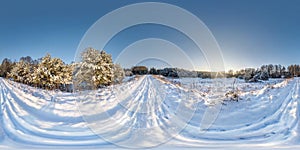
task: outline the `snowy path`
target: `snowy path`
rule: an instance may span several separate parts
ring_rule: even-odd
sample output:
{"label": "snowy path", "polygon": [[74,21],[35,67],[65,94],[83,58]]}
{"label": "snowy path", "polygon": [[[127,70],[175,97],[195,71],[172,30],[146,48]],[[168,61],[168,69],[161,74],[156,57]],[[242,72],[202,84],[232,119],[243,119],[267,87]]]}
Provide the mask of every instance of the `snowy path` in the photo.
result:
{"label": "snowy path", "polygon": [[[100,100],[98,99],[83,100],[82,104],[79,104],[81,112],[82,112],[85,119],[93,130],[96,133],[107,140],[121,146],[128,147],[150,147],[167,141],[174,136],[178,134],[192,115],[192,109],[195,109],[196,105],[192,105],[192,101],[182,96],[186,96],[187,91],[179,88],[172,84],[163,83],[152,76],[142,76],[139,80],[124,86],[114,88],[109,94],[106,93],[107,91],[102,91],[102,97],[107,97]],[[101,103],[110,101],[113,99],[114,102],[108,103]],[[115,95],[109,98],[107,95]],[[91,97],[95,94],[91,93]],[[186,99],[186,101],[182,101],[182,99]],[[89,97],[88,95],[83,98]]]}
{"label": "snowy path", "polygon": [[[44,148],[58,147],[67,148],[77,147],[90,148],[116,147],[111,142],[125,147],[152,146],[158,142],[164,143],[170,141],[163,146],[171,147],[182,146],[220,147],[232,145],[249,144],[246,146],[280,146],[287,147],[300,145],[300,126],[299,121],[300,109],[299,90],[300,82],[298,78],[280,83],[270,88],[266,85],[262,89],[244,94],[239,102],[228,102],[222,106],[220,114],[212,126],[204,132],[199,129],[201,120],[205,111],[209,106],[205,105],[206,97],[202,97],[197,93],[157,79],[151,76],[143,76],[136,80],[131,81],[118,86],[93,92],[91,100],[84,100],[89,97],[88,93],[82,97],[74,94],[41,90],[0,79],[0,149],[5,148],[33,147]],[[80,109],[81,114],[76,107],[76,100]]]}

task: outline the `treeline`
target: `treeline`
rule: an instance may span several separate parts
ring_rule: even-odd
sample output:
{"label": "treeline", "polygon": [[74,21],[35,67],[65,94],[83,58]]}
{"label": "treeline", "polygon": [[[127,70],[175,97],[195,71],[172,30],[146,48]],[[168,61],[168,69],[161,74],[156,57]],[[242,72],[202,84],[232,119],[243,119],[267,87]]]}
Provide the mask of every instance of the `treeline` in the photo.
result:
{"label": "treeline", "polygon": [[299,77],[300,75],[300,66],[295,64],[296,65],[291,65],[287,67],[280,65],[276,65],[271,64],[267,65],[263,65],[259,68],[250,68],[242,69],[238,71],[235,72],[231,70],[227,72],[227,77],[234,77],[242,79],[244,79],[249,82],[256,82],[260,80],[267,80],[270,78],[286,78]]}
{"label": "treeline", "polygon": [[0,66],[0,76],[14,81],[32,86],[50,90],[57,89],[70,92],[74,90],[74,88],[84,90],[89,89],[95,89],[100,87],[109,85],[114,84],[121,83],[125,75],[123,70],[119,64],[113,64],[111,56],[104,51],[96,50],[92,48],[88,48],[81,53],[81,61],[77,63],[66,64],[59,58],[52,58],[50,54],[36,60],[34,60],[29,56],[21,57],[19,61],[12,62],[9,58],[5,58]]}
{"label": "treeline", "polygon": [[256,82],[260,80],[267,80],[270,78],[284,78],[299,77],[300,75],[300,66],[298,65],[291,65],[286,68],[286,66],[269,64],[270,65],[263,65],[259,68],[249,68],[243,69],[236,71],[230,70],[227,72],[213,72],[197,71],[193,71],[177,68],[171,68],[157,69],[153,67],[149,69],[147,67],[143,66],[135,66],[130,69],[125,69],[125,72],[126,76],[134,75],[138,74],[139,75],[147,74],[160,75],[167,77],[180,78],[178,77],[203,78],[215,78],[222,77],[233,78],[233,77],[237,78],[244,79],[248,82]]}
{"label": "treeline", "polygon": [[113,64],[112,57],[104,51],[100,51],[92,48],[88,48],[81,53],[81,61],[76,63],[66,64],[59,58],[52,58],[50,54],[36,60],[33,60],[30,56],[22,57],[17,61],[12,62],[9,58],[5,58],[0,65],[0,76],[18,82],[32,86],[47,89],[59,89],[63,91],[84,90],[97,89],[97,88],[114,84],[118,84],[122,82],[125,76],[150,74],[176,78],[182,77],[203,78],[216,78],[225,76],[229,78],[235,77],[236,78],[244,79],[248,82],[256,82],[262,80],[267,80],[270,78],[283,78],[300,77],[300,65],[291,65],[287,67],[280,65],[275,65],[271,64],[267,65],[263,65],[259,68],[248,68],[237,71],[230,70],[227,72],[215,72],[193,71],[177,68],[171,68],[157,69],[153,67],[149,69],[144,66],[135,66],[130,69],[123,70],[119,64]]}
{"label": "treeline", "polygon": [[125,69],[125,72],[126,76],[139,75],[144,75],[148,74],[155,75],[161,75],[166,77],[179,78],[212,78],[221,77],[225,76],[225,72],[222,73],[218,72],[198,71],[193,71],[180,68],[169,68],[157,69],[153,67],[149,69],[145,66],[135,66],[130,69]]}
{"label": "treeline", "polygon": [[50,54],[48,54],[40,59],[34,60],[29,56],[20,58],[19,62],[11,62],[8,58],[4,59],[1,65],[1,76],[8,78],[14,81],[32,86],[38,87],[46,89],[59,89],[66,90],[66,85],[71,84],[72,80],[72,65],[65,64],[61,59],[57,58],[51,58]]}
{"label": "treeline", "polygon": [[157,75],[161,75],[167,77],[179,78],[180,77],[201,77],[200,74],[202,72],[196,71],[190,71],[185,69],[175,68],[171,68],[157,69],[153,67],[149,69],[145,66],[135,66],[130,69],[125,69],[125,72],[126,76],[137,75],[144,75],[148,74]]}

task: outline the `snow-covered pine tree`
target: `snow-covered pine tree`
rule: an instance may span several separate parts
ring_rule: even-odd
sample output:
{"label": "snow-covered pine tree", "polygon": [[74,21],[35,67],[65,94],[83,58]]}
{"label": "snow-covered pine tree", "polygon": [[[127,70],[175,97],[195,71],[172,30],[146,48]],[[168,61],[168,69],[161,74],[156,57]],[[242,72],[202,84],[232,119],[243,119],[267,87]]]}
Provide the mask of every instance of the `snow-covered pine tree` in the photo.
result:
{"label": "snow-covered pine tree", "polygon": [[[100,60],[101,61],[97,62],[96,66],[98,66],[98,68],[96,70],[96,74],[95,74],[97,79],[96,81],[98,86],[101,85],[110,85],[113,81],[113,75],[114,77],[113,70],[113,63],[111,55],[106,53],[103,49],[100,53]],[[100,66],[102,67],[99,68],[99,66]]]}
{"label": "snow-covered pine tree", "polygon": [[114,64],[113,67],[113,74],[114,74],[113,78],[113,82],[116,84],[122,83],[123,79],[124,79],[125,75],[124,69],[119,65],[121,64]]}
{"label": "snow-covered pine tree", "polygon": [[75,64],[74,73],[73,71],[74,79],[74,87],[78,90],[88,90],[97,88],[102,85],[108,85],[112,83],[113,74],[112,69],[113,65],[111,55],[107,54],[106,52],[102,51],[101,52],[95,49],[91,48],[88,48],[82,52],[81,55],[81,62]]}
{"label": "snow-covered pine tree", "polygon": [[3,60],[1,64],[0,75],[2,77],[6,77],[4,78],[8,77],[8,73],[10,72],[14,65],[14,64],[10,59],[6,58],[4,59]]}
{"label": "snow-covered pine tree", "polygon": [[7,78],[12,78],[14,81],[19,82],[20,82],[19,71],[20,73],[19,69],[20,71],[20,64],[18,63],[17,62],[7,75],[9,77]]}
{"label": "snow-covered pine tree", "polygon": [[23,70],[24,68],[24,83],[28,85],[30,85],[34,82],[32,80],[32,76],[34,69],[34,67],[31,63],[25,62],[24,66]]}
{"label": "snow-covered pine tree", "polygon": [[31,83],[31,77],[32,71],[31,66],[29,62],[26,62],[22,60],[21,61],[16,63],[8,75],[10,75],[8,76],[14,80],[14,81],[22,83],[29,84]]}
{"label": "snow-covered pine tree", "polygon": [[48,89],[52,89],[54,88],[58,89],[61,84],[70,84],[72,79],[72,68],[64,63],[60,58],[50,58],[52,57],[48,54],[44,57],[43,57],[41,61],[37,66],[33,74],[32,81],[35,85],[41,86]]}
{"label": "snow-covered pine tree", "polygon": [[74,67],[75,65],[73,73],[74,78],[73,80],[74,88],[78,90],[91,89],[95,88],[96,85],[95,85],[93,80],[94,76],[95,65],[100,57],[100,52],[92,48],[86,48],[81,54],[81,62],[76,63],[75,62]]}
{"label": "snow-covered pine tree", "polygon": [[38,65],[33,74],[33,83],[37,86],[43,87],[44,88],[48,88],[46,89],[53,87],[52,83],[50,82],[51,74],[49,67],[50,69],[51,58],[50,54],[48,54],[44,57],[43,57],[41,61]]}
{"label": "snow-covered pine tree", "polygon": [[64,71],[65,65],[63,61],[61,59],[57,58],[52,58],[50,61],[49,67],[48,69],[50,72],[50,84],[54,86],[55,86],[56,89],[58,89],[60,84],[64,83],[63,82]]}
{"label": "snow-covered pine tree", "polygon": [[72,82],[72,77],[73,65],[71,64],[72,65],[65,64],[62,69],[62,73],[63,73],[62,77],[62,81],[61,84],[71,84]]}

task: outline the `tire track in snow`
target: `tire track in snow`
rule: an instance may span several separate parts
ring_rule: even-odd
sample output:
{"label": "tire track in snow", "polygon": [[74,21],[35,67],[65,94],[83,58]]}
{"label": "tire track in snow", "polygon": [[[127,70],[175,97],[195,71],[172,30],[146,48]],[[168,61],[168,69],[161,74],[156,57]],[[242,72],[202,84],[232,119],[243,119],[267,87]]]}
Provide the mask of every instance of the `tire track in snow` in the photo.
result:
{"label": "tire track in snow", "polygon": [[[188,126],[182,133],[179,137],[179,141],[186,142],[191,144],[200,145],[212,143],[217,141],[221,144],[243,144],[241,143],[250,144],[261,144],[266,143],[279,144],[283,144],[287,141],[294,137],[291,133],[296,130],[296,124],[298,124],[298,117],[294,117],[293,112],[296,108],[298,110],[296,101],[292,98],[295,91],[299,91],[298,86],[299,88],[299,81],[291,81],[287,86],[277,89],[272,89],[268,91],[274,94],[279,91],[284,94],[273,101],[280,107],[271,107],[275,104],[269,102],[265,104],[263,104],[263,101],[259,99],[252,101],[258,108],[262,105],[271,105],[267,106],[266,110],[262,110],[261,108],[257,109],[258,113],[257,115],[260,115],[262,119],[257,122],[250,123],[251,120],[249,120],[249,124],[245,124],[245,126],[236,127],[232,128],[229,126],[223,124],[224,120],[224,116],[233,114],[233,116],[238,117],[244,113],[237,110],[226,112],[222,112],[219,117],[220,119],[216,121],[215,125],[211,128],[204,134],[197,134],[197,126]],[[246,101],[241,101],[238,103],[233,103],[226,107],[230,108],[231,105],[237,105],[240,107],[245,107]],[[263,117],[264,111],[270,111],[274,110],[274,113]],[[246,112],[245,116],[246,118],[248,114]],[[232,118],[233,122],[236,119]],[[236,114],[237,111],[240,114]]]}
{"label": "tire track in snow", "polygon": [[[23,100],[27,100],[19,96],[11,96],[16,93],[11,90],[18,90],[7,86],[1,78],[1,91],[2,95],[5,95],[4,100],[6,103],[6,108],[3,114],[1,127],[5,132],[6,141],[11,141],[8,143],[13,143],[14,146],[20,145],[49,146],[68,146],[75,146],[102,145],[106,143],[101,140],[95,135],[83,124],[82,120],[67,119],[66,117],[57,116],[53,112],[47,113],[42,111],[34,110],[26,105],[28,103],[19,103]],[[50,115],[54,115],[56,117],[50,117],[50,120],[45,119]],[[80,126],[76,127],[76,124],[81,124]],[[53,108],[53,110],[57,110],[57,108]],[[69,121],[73,120],[73,122]]]}
{"label": "tire track in snow", "polygon": [[[2,81],[0,81],[0,91],[1,89],[0,94],[0,142],[2,142],[4,140],[5,136],[4,130],[3,127],[4,126],[3,122],[3,118],[4,104],[5,103],[4,100],[5,100],[4,97],[4,91],[2,83]],[[0,80],[2,80],[1,78]]]}
{"label": "tire track in snow", "polygon": [[[199,124],[193,124],[188,122],[187,126],[177,135],[176,128],[181,127],[180,124],[185,123],[184,114],[177,114],[176,109],[182,102],[185,109],[181,112],[188,112],[193,109],[193,104],[198,104],[198,109],[193,120],[202,115],[203,111],[206,107],[196,93],[182,89],[169,83],[163,83],[151,76],[144,76],[134,82],[126,83],[120,86],[119,91],[128,91],[118,105],[111,104],[118,100],[115,91],[99,91],[100,99],[97,103],[104,103],[104,107],[112,105],[106,109],[114,120],[119,122],[114,124],[110,124],[109,120],[103,120],[97,126],[101,125],[102,133],[105,137],[111,138],[112,141],[123,143],[129,143],[133,141],[144,143],[143,138],[149,142],[161,142],[173,136],[177,136],[171,142],[172,145],[193,145],[197,146],[221,144],[279,144],[291,139],[295,144],[299,144],[299,100],[298,96],[299,92],[299,78],[292,81],[286,86],[264,91],[264,94],[251,101],[252,105],[242,100],[237,103],[233,103],[227,108],[233,108],[234,105],[240,106],[253,105],[253,111],[257,111],[259,116],[262,112],[260,120],[250,121],[242,126],[228,126],[222,124],[223,115],[218,122],[204,134],[199,134]],[[1,100],[0,125],[0,135],[2,130],[6,137],[1,140],[11,140],[16,141],[20,144],[30,145],[57,146],[70,146],[75,145],[82,146],[93,145],[97,147],[101,147],[109,144],[100,139],[86,127],[82,127],[85,123],[79,119],[78,120],[57,115],[50,120],[41,113],[51,114],[58,112],[66,114],[68,111],[72,112],[71,106],[75,107],[75,104],[70,101],[75,98],[71,95],[63,95],[57,97],[58,101],[49,106],[48,99],[42,97],[30,99],[28,95],[21,90],[7,83],[2,79],[0,79],[0,96]],[[274,95],[280,91],[281,96],[269,102],[259,99],[268,94]],[[271,109],[267,116],[264,116],[264,109],[259,106],[268,104],[267,109]],[[39,111],[32,108],[47,108],[53,111],[43,111],[36,115]],[[32,121],[25,114],[36,116],[37,122]],[[225,112],[233,115],[238,117],[239,113]],[[293,110],[296,110],[296,118],[293,117]],[[138,129],[148,129],[140,133]],[[184,97],[187,93],[191,97]],[[48,125],[48,127],[43,127],[42,125]],[[192,101],[189,99],[199,99]],[[135,140],[140,138],[140,142]],[[72,120],[74,122],[66,122]],[[292,135],[295,131],[296,135]]]}
{"label": "tire track in snow", "polygon": [[[190,100],[186,99],[185,95],[189,93],[171,84],[165,84],[151,76],[143,76],[133,85],[127,87],[129,92],[131,95],[123,97],[118,104],[105,110],[106,114],[101,113],[104,111],[98,111],[102,114],[94,114],[90,118],[89,113],[93,113],[98,110],[91,110],[89,107],[83,108],[85,117],[93,131],[110,142],[118,144],[127,147],[132,147],[140,145],[148,147],[170,140],[174,136],[176,136],[187,123],[190,115],[189,111],[192,106],[190,106]],[[88,102],[85,103],[92,103],[98,105],[92,100]],[[177,112],[177,108],[184,109]],[[133,145],[127,145],[125,144],[136,143]],[[137,86],[137,88],[131,88],[131,86]],[[122,95],[122,91],[119,90],[120,94]],[[146,143],[149,145],[141,145]],[[127,92],[126,88],[124,92]]]}
{"label": "tire track in snow", "polygon": [[299,119],[300,115],[300,100],[299,96],[300,90],[300,80],[298,77],[296,80],[296,88],[293,93],[293,99],[296,101],[297,105],[297,106],[295,114],[297,120],[296,129],[293,133],[295,136],[294,140],[293,138],[292,141],[294,143],[299,144],[300,138],[300,117]]}

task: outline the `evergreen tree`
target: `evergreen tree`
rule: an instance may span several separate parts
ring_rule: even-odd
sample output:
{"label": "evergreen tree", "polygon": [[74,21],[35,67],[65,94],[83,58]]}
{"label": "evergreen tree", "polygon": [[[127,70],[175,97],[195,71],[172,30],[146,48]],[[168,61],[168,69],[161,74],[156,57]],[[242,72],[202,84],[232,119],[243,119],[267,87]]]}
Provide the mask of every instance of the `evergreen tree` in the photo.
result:
{"label": "evergreen tree", "polygon": [[62,77],[61,84],[71,84],[72,82],[72,76],[73,66],[72,64],[70,65],[64,65],[62,71]]}
{"label": "evergreen tree", "polygon": [[253,68],[247,68],[246,70],[245,68],[245,73],[244,78],[246,81],[250,81],[252,78],[253,80],[253,78],[255,74],[255,69]]}
{"label": "evergreen tree", "polygon": [[113,67],[113,74],[114,72],[113,82],[118,84],[122,83],[123,79],[124,79],[125,75],[124,69],[118,64],[114,64]]}
{"label": "evergreen tree", "polygon": [[234,77],[234,71],[233,70],[229,70],[227,74],[227,77],[230,78]]}
{"label": "evergreen tree", "polygon": [[3,60],[1,66],[0,72],[0,76],[2,77],[6,77],[4,78],[8,77],[8,73],[10,72],[14,65],[10,59],[6,58],[4,59]]}
{"label": "evergreen tree", "polygon": [[112,83],[114,74],[113,73],[113,63],[111,55],[106,53],[106,52],[102,50],[100,53],[100,61],[95,65],[99,67],[95,69],[96,74],[96,79],[95,81],[97,86],[102,85],[110,85]]}
{"label": "evergreen tree", "polygon": [[113,78],[113,65],[111,55],[107,54],[105,51],[101,51],[101,52],[92,48],[87,48],[86,50],[81,53],[81,62],[75,64],[74,73],[74,85],[78,90],[89,89],[94,89],[99,87],[99,86],[112,84]]}
{"label": "evergreen tree", "polygon": [[48,53],[45,57],[43,57],[41,61],[38,65],[35,71],[34,70],[33,79],[33,83],[36,85],[40,86],[44,88],[52,88],[53,86],[50,81],[51,77],[50,66],[51,61],[51,57]]}
{"label": "evergreen tree", "polygon": [[158,74],[156,69],[153,67],[151,69],[150,67],[149,74],[157,75]]}
{"label": "evergreen tree", "polygon": [[20,63],[16,63],[14,66],[7,75],[7,77],[12,79],[17,82],[20,82],[21,78],[20,80],[20,74],[19,76],[20,72],[21,71],[19,71],[21,67],[20,68]]}
{"label": "evergreen tree", "polygon": [[14,81],[22,83],[29,84],[31,83],[31,78],[32,80],[31,76],[32,72],[31,72],[32,70],[30,64],[31,63],[26,62],[22,60],[22,61],[15,63],[14,67],[12,69],[8,75],[8,77],[12,78]]}
{"label": "evergreen tree", "polygon": [[64,73],[65,65],[63,61],[61,59],[57,58],[52,58],[54,59],[51,59],[49,64],[48,69],[50,72],[50,82],[49,80],[50,85],[56,86],[54,87],[57,89],[58,89],[60,84],[63,84]]}
{"label": "evergreen tree", "polygon": [[23,61],[24,62],[29,63],[27,64],[32,64],[33,63],[33,59],[29,56],[25,56],[27,57],[21,57],[19,62]]}

